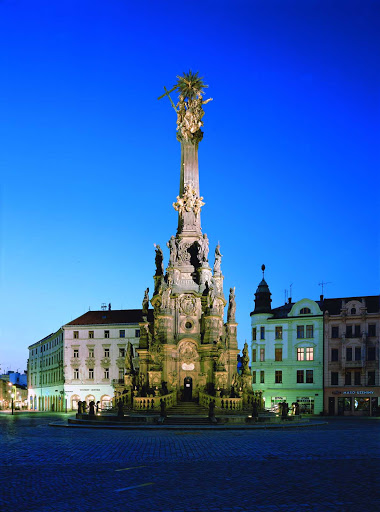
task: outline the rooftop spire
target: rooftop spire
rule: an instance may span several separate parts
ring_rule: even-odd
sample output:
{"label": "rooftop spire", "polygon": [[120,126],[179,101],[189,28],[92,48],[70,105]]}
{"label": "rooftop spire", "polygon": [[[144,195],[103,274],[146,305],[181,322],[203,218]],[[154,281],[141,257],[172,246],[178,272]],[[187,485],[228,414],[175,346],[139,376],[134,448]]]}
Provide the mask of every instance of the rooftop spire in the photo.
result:
{"label": "rooftop spire", "polygon": [[267,284],[264,278],[265,265],[263,264],[261,268],[263,275],[262,281],[259,284],[255,294],[255,305],[254,314],[261,313],[271,313],[271,293]]}

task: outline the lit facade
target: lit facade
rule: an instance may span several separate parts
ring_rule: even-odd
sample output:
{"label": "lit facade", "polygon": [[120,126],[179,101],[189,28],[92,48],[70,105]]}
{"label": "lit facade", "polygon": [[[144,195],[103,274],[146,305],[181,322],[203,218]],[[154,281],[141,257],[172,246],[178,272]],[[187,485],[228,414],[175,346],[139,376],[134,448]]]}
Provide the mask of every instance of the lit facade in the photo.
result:
{"label": "lit facade", "polygon": [[320,414],[323,410],[323,314],[319,303],[306,298],[294,303],[290,301],[283,306],[272,309],[271,304],[270,292],[267,284],[263,278],[256,292],[255,309],[251,314],[252,339],[251,346],[251,363],[253,386],[253,391],[261,391],[266,409],[278,410],[278,402],[286,401],[291,408],[291,404],[298,401],[300,405],[300,412],[306,414]]}
{"label": "lit facade", "polygon": [[324,349],[324,409],[326,415],[377,415],[380,411],[379,337],[380,327],[380,296],[359,297],[328,299],[324,299],[325,322]]}
{"label": "lit facade", "polygon": [[[124,383],[124,366],[127,343],[131,343],[134,355],[140,339],[141,310],[103,310],[101,311],[90,311],[62,327],[55,333],[51,334],[29,347],[28,374],[28,402],[30,410],[47,411],[55,411],[76,410],[78,401],[99,402],[102,409],[111,405],[115,385]],[[133,359],[134,366],[138,369],[138,358]]]}

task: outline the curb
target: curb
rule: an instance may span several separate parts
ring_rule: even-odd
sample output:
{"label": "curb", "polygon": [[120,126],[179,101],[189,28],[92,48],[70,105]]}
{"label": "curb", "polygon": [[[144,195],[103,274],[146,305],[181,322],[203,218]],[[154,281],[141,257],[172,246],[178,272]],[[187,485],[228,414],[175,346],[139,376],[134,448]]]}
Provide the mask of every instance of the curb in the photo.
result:
{"label": "curb", "polygon": [[246,425],[178,425],[143,425],[102,425],[70,424],[63,422],[57,422],[49,423],[49,426],[59,428],[95,429],[108,430],[106,429],[115,430],[167,430],[179,431],[186,430],[214,430],[221,430],[225,431],[232,430],[256,430],[281,429],[313,427],[328,424],[328,421],[320,421],[316,422],[311,421],[307,422],[303,422],[284,425],[280,424]]}

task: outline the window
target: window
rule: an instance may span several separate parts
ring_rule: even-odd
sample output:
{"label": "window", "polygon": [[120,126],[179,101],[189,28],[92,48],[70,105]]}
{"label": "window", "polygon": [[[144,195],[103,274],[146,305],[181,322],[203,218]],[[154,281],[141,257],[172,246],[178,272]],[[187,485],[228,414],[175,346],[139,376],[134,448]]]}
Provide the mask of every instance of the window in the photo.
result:
{"label": "window", "polygon": [[119,369],[119,380],[124,381],[124,371],[123,369]]}
{"label": "window", "polygon": [[338,361],[338,356],[339,352],[338,349],[334,349],[336,348],[332,349],[331,350],[331,361]]}
{"label": "window", "polygon": [[75,358],[79,358],[79,349],[74,349],[73,352],[73,357]]}
{"label": "window", "polygon": [[367,360],[370,361],[374,361],[376,358],[375,347],[367,347]]}
{"label": "window", "polygon": [[256,341],[257,337],[257,333],[256,328],[252,328],[252,341]]}
{"label": "window", "polygon": [[309,308],[305,307],[306,308],[302,308],[300,311],[300,314],[310,314],[311,312],[311,310]]}
{"label": "window", "polygon": [[306,338],[312,338],[314,337],[313,332],[313,325],[307,325],[306,328]]}
{"label": "window", "polygon": [[347,338],[351,338],[352,336],[352,327],[351,325],[347,325],[346,328],[346,336]]}
{"label": "window", "polygon": [[354,328],[354,337],[360,337],[361,335],[360,329],[360,325],[355,325]]}
{"label": "window", "polygon": [[136,329],[135,332],[135,337],[138,338],[140,337],[140,329]]}
{"label": "window", "polygon": [[368,373],[368,377],[367,381],[369,386],[374,386],[375,384],[375,371],[369,371]]}
{"label": "window", "polygon": [[110,356],[110,352],[109,348],[105,348],[104,351],[104,358],[109,358]]}
{"label": "window", "polygon": [[73,331],[73,335],[74,339],[78,339],[79,337],[79,331]]}
{"label": "window", "polygon": [[297,383],[304,383],[304,371],[302,370],[297,370]]}
{"label": "window", "polygon": [[352,361],[352,349],[351,347],[347,347],[346,350],[346,360],[348,361]]}
{"label": "window", "polygon": [[260,327],[260,339],[263,340],[265,339],[265,327],[261,326],[263,327]]}
{"label": "window", "polygon": [[283,333],[282,329],[282,326],[276,326],[275,329],[275,339],[279,340],[282,339],[283,336],[282,331]]}
{"label": "window", "polygon": [[256,349],[253,349],[252,352],[252,362],[256,362],[257,359],[255,358],[257,358],[256,353],[257,352]]}
{"label": "window", "polygon": [[351,308],[351,315],[355,315],[356,313],[356,308]]}
{"label": "window", "polygon": [[119,351],[119,357],[125,357],[125,350],[124,348],[120,348]]}
{"label": "window", "polygon": [[74,379],[79,379],[79,369],[74,369]]}
{"label": "window", "polygon": [[331,330],[331,337],[337,339],[335,338],[339,338],[339,326],[333,326]]}
{"label": "window", "polygon": [[94,348],[89,348],[88,351],[88,357],[90,358],[94,358]]}
{"label": "window", "polygon": [[313,370],[306,370],[306,383],[313,383]]}
{"label": "window", "polygon": [[89,376],[88,378],[92,380],[93,378],[94,380],[94,370],[95,369],[91,368],[89,370]]}
{"label": "window", "polygon": [[354,384],[360,386],[361,380],[361,376],[360,372],[355,372],[354,375]]}
{"label": "window", "polygon": [[275,374],[275,383],[282,383],[282,371],[277,371],[276,369]]}
{"label": "window", "polygon": [[313,361],[314,359],[314,348],[312,347],[306,347],[305,352],[306,350],[306,360],[309,361]]}
{"label": "window", "polygon": [[361,359],[361,347],[355,347],[355,361],[360,361]]}
{"label": "window", "polygon": [[300,338],[304,338],[304,326],[297,326],[297,336],[298,340]]}
{"label": "window", "polygon": [[261,384],[265,383],[265,373],[264,371],[260,371],[260,382]]}
{"label": "window", "polygon": [[372,337],[376,336],[376,324],[369,324],[368,327],[368,336]]}
{"label": "window", "polygon": [[282,348],[275,348],[275,361],[282,361]]}
{"label": "window", "polygon": [[109,379],[109,368],[105,368],[104,371],[104,379]]}
{"label": "window", "polygon": [[338,376],[339,376],[338,372],[331,372],[331,385],[338,385]]}
{"label": "window", "polygon": [[297,348],[297,361],[303,361],[304,359],[304,348]]}
{"label": "window", "polygon": [[104,333],[104,338],[110,338],[110,332],[109,330],[105,330]]}
{"label": "window", "polygon": [[263,362],[265,361],[265,348],[260,348],[260,361]]}
{"label": "window", "polygon": [[252,374],[252,383],[255,384],[256,384],[256,371],[253,371]]}
{"label": "window", "polygon": [[125,330],[119,330],[119,337],[121,338],[125,338]]}
{"label": "window", "polygon": [[346,372],[345,375],[345,385],[351,385],[351,372]]}
{"label": "window", "polygon": [[88,333],[88,337],[89,339],[93,339],[94,337],[94,331],[89,331]]}

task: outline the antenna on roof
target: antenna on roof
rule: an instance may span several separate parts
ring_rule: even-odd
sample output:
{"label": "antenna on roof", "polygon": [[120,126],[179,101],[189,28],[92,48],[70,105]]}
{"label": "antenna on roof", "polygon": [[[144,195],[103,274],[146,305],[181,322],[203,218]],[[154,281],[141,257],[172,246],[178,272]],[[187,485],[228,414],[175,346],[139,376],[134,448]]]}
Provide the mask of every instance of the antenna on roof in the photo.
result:
{"label": "antenna on roof", "polygon": [[102,303],[101,305],[101,309],[102,311],[106,311],[107,310],[107,306],[106,303]]}
{"label": "antenna on roof", "polygon": [[317,284],[322,287],[322,298],[324,294],[324,286],[328,284],[332,284],[332,282],[324,282],[323,280],[319,283]]}
{"label": "antenna on roof", "polygon": [[287,303],[288,297],[288,290],[286,289],[284,290],[285,300],[285,304]]}
{"label": "antenna on roof", "polygon": [[293,283],[291,283],[290,286],[290,290],[289,294],[290,292],[290,297],[289,297],[291,300],[292,296],[292,289]]}

